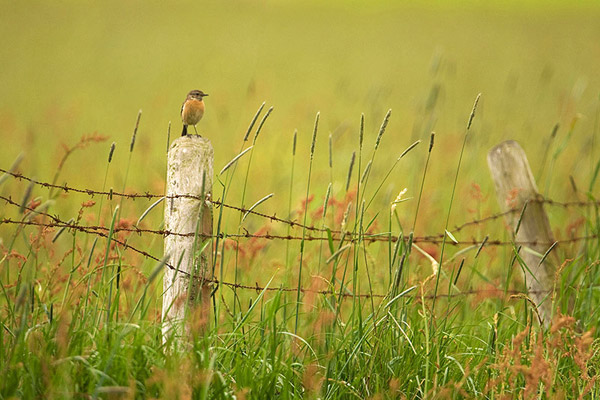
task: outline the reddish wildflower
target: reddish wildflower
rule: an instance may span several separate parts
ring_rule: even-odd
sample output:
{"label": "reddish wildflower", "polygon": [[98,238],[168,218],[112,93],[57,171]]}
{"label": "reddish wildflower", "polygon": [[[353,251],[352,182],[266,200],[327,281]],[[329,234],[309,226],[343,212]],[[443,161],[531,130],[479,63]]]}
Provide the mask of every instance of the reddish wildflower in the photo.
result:
{"label": "reddish wildflower", "polygon": [[196,305],[190,308],[191,310],[187,323],[189,328],[189,332],[192,336],[197,337],[203,332],[204,332],[209,321],[210,316],[208,311],[206,307],[200,304],[201,305]]}
{"label": "reddish wildflower", "polygon": [[319,366],[316,364],[309,364],[305,369],[304,373],[302,377],[302,383],[305,390],[305,394],[304,398],[318,398],[318,394],[321,388],[324,378],[319,371]]}
{"label": "reddish wildflower", "polygon": [[85,208],[89,208],[94,206],[96,204],[95,201],[91,200],[81,203],[81,205],[78,214],[77,222],[81,221],[83,214]]}
{"label": "reddish wildflower", "polygon": [[27,215],[32,211],[30,210],[34,210],[43,202],[39,199],[31,199],[27,205],[26,210],[25,208],[24,214]]}
{"label": "reddish wildflower", "polygon": [[115,227],[116,230],[121,229],[129,229],[133,226],[135,221],[132,219],[121,218],[116,224]]}
{"label": "reddish wildflower", "polygon": [[321,218],[323,213],[324,207],[325,206],[319,206],[318,208],[311,213],[311,219],[313,220],[317,220]]}
{"label": "reddish wildflower", "polygon": [[336,226],[340,226],[342,223],[349,203],[353,202],[356,197],[356,188],[347,192],[343,201],[338,202],[338,206],[335,213],[334,222]]}
{"label": "reddish wildflower", "polygon": [[476,200],[483,201],[487,200],[488,196],[484,195],[479,184],[478,184],[474,182],[471,185],[470,192],[470,196],[471,198]]}
{"label": "reddish wildflower", "polygon": [[582,217],[577,219],[569,224],[567,226],[565,229],[566,235],[571,238],[575,237],[577,232],[581,229],[585,222],[585,218]]}
{"label": "reddish wildflower", "polygon": [[[249,261],[253,260],[259,252],[265,248],[268,242],[267,238],[260,237],[256,237],[252,236],[243,244],[237,244],[240,250],[240,254]],[[267,226],[264,226],[252,234],[257,236],[268,235],[269,231]]]}
{"label": "reddish wildflower", "polygon": [[518,202],[518,197],[521,190],[522,189],[516,188],[512,188],[508,193],[505,200],[506,201],[506,205],[510,207],[510,208],[514,208],[517,206]]}
{"label": "reddish wildflower", "polygon": [[3,254],[4,255],[6,259],[17,259],[23,262],[23,263],[27,261],[27,258],[21,254],[16,251],[17,250],[13,250],[9,253],[8,251],[4,251]]}
{"label": "reddish wildflower", "polygon": [[300,217],[304,215],[304,211],[309,209],[311,203],[314,199],[314,194],[310,194],[307,199],[305,196],[301,201],[299,206],[298,206],[294,212]]}
{"label": "reddish wildflower", "polygon": [[552,321],[550,332],[553,334],[560,330],[564,328],[569,328],[573,326],[575,322],[575,318],[571,316],[566,315],[559,313],[557,313]]}
{"label": "reddish wildflower", "polygon": [[399,391],[400,387],[400,384],[399,379],[395,378],[391,378],[389,382],[389,389],[392,393],[393,394]]}
{"label": "reddish wildflower", "polygon": [[65,163],[68,158],[75,150],[82,149],[93,143],[98,143],[106,141],[109,137],[100,135],[96,132],[92,134],[88,135],[83,135],[78,142],[74,145],[70,147],[63,143],[62,147],[65,153],[61,159],[58,166],[59,172],[63,167]]}
{"label": "reddish wildflower", "polygon": [[486,283],[481,290],[478,290],[471,300],[474,307],[476,307],[483,301],[487,299],[502,299],[504,296],[504,290],[500,289],[500,284],[497,282],[493,284],[489,283]]}
{"label": "reddish wildflower", "polygon": [[311,291],[306,291],[303,302],[303,307],[305,311],[310,313],[315,305],[318,298],[318,291],[326,290],[327,286],[327,280],[320,276],[312,274],[310,284],[308,288]]}
{"label": "reddish wildflower", "polygon": [[[318,334],[325,331],[327,327],[331,325],[335,318],[335,313],[325,310],[319,311],[319,313],[313,325],[315,334],[319,335]],[[317,336],[320,337],[324,339],[324,336]]]}

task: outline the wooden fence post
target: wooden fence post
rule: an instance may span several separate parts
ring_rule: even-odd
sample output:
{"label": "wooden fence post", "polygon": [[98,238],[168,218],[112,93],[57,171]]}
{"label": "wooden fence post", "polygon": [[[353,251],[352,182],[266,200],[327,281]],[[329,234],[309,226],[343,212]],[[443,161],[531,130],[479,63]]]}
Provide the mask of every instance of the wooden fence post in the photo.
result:
{"label": "wooden fence post", "polygon": [[[553,253],[540,264],[541,258],[538,254],[544,255],[555,242],[550,227],[549,221],[543,206],[542,197],[538,192],[525,152],[516,141],[505,141],[491,149],[487,156],[488,163],[495,186],[497,195],[497,199],[503,212],[516,208],[519,211],[507,214],[506,219],[514,234],[520,219],[515,241],[524,243],[519,254],[527,266],[525,274],[530,298],[536,303],[540,316],[545,324],[549,324],[551,317],[551,291],[553,287],[557,258]],[[526,204],[525,211],[521,215],[521,211]]]}
{"label": "wooden fence post", "polygon": [[[187,236],[165,234],[164,252],[168,259],[168,263],[178,270],[165,268],[163,287],[163,301],[162,316],[164,341],[169,334],[180,335],[184,332],[181,328],[181,322],[186,315],[186,305],[192,305],[192,310],[199,311],[202,319],[207,323],[210,309],[210,286],[201,280],[211,278],[212,256],[211,238],[213,225],[211,196],[213,171],[213,148],[209,140],[199,136],[190,135],[176,139],[171,146],[168,153],[167,178],[164,220],[166,231],[181,234],[197,233]],[[201,198],[180,197],[176,196],[195,196]]]}

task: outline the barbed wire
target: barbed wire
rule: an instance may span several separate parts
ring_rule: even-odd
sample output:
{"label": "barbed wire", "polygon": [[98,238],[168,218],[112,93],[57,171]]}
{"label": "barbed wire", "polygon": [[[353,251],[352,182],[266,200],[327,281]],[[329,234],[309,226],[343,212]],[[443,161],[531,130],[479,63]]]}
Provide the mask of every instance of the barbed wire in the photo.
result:
{"label": "barbed wire", "polygon": [[[387,298],[390,294],[370,293],[362,293],[356,294],[349,291],[341,292],[333,290],[318,290],[301,287],[287,287],[283,286],[275,287],[267,287],[259,285],[257,281],[254,285],[248,285],[223,281],[213,278],[198,278],[202,284],[222,285],[233,289],[252,290],[259,292],[265,291],[270,292],[296,292],[309,293],[321,295],[329,295],[337,297],[350,298]],[[545,293],[552,290],[543,290],[526,292],[512,289],[492,288],[464,291],[453,293],[440,293],[436,295],[423,295],[426,299],[454,297],[461,297],[480,294],[513,295],[525,295],[535,293]],[[50,223],[42,223],[34,221],[16,221],[4,219],[1,223],[13,223],[21,225],[37,226],[42,227],[61,227],[73,228],[85,233],[95,234],[108,239],[108,234],[101,232],[88,230],[83,226],[69,226],[72,224]],[[170,269],[191,278],[190,272],[181,270],[151,254],[114,237],[111,237],[111,241],[157,262],[162,263]]]}
{"label": "barbed wire", "polygon": [[[104,226],[89,226],[62,220],[58,217],[29,206],[18,203],[11,198],[0,195],[0,199],[27,212],[47,217],[54,222],[42,222],[29,219],[17,220],[6,218],[0,220],[1,223],[48,228],[70,229],[107,238],[111,229]],[[362,240],[367,242],[386,241],[396,242],[399,238],[388,232],[358,235],[340,230],[336,231],[308,226],[292,221],[241,207],[230,205],[215,199],[213,204],[290,225],[305,228],[310,231],[329,232],[334,240],[344,239],[350,241]],[[219,238],[254,238],[270,240],[291,240],[324,241],[331,239],[327,237],[306,235],[302,236],[263,234],[252,234],[248,232],[237,234],[220,233],[216,235],[204,235],[196,232],[180,233],[167,230],[155,230],[132,227],[113,226],[113,233],[122,232],[155,234],[164,236],[173,235],[187,237],[193,236]],[[1,172],[43,187],[60,189],[66,193],[71,192],[81,193],[90,196],[99,195],[111,197],[140,198],[152,199],[157,198],[190,198],[203,201],[201,196],[185,195],[167,196],[149,193],[124,193],[77,188],[66,185],[57,185],[40,181],[0,168]],[[258,284],[248,285],[204,278],[203,283],[221,285],[236,289],[267,291],[298,292],[347,297],[384,298],[389,294],[356,294],[349,292],[337,292],[333,290],[318,290],[294,287],[263,287]],[[113,236],[109,239],[116,244],[162,264],[168,268],[189,277],[191,276],[188,272],[180,270],[166,261],[159,258],[124,241]],[[445,294],[438,294],[437,297],[446,297],[463,296],[494,292],[510,294],[524,295],[533,293],[514,290],[494,289],[484,289]],[[549,199],[540,199],[535,201],[566,207],[586,207],[599,205],[600,201],[588,201],[559,202]],[[456,226],[453,231],[457,232],[468,226],[494,220],[519,210],[512,209],[507,211],[467,222]],[[489,240],[485,241],[485,246],[522,245],[542,244],[534,241],[528,242]],[[444,234],[434,236],[414,237],[412,243],[442,243]],[[455,242],[447,240],[447,244],[464,245],[481,245],[485,240],[472,239]],[[555,241],[560,244],[598,238],[597,234]],[[435,296],[425,296],[425,298],[432,298]],[[407,242],[409,238],[401,238]],[[555,242],[543,244],[552,245]]]}
{"label": "barbed wire", "polygon": [[[320,295],[328,295],[345,298],[385,298],[390,297],[390,294],[370,293],[353,293],[348,290],[341,292],[333,290],[319,290],[302,287],[287,287],[283,286],[275,287],[267,287],[259,285],[257,281],[254,285],[248,285],[223,281],[213,278],[202,278],[198,280],[203,284],[223,285],[233,289],[254,290],[258,293],[263,291],[270,292],[295,292],[299,291],[305,294],[308,293]],[[462,291],[454,293],[439,293],[435,295],[421,295],[426,299],[441,298],[462,297],[481,294],[492,295],[530,295],[536,293],[549,293],[553,289],[543,290],[521,291],[514,289],[492,288],[485,289]],[[168,268],[183,274],[188,277],[192,277],[190,273],[178,269],[164,260],[163,260],[116,238],[111,237],[111,240],[117,244],[129,249],[157,262],[162,263]],[[8,221],[24,225],[29,225],[45,227],[61,227],[68,224],[53,223],[45,224],[34,221]],[[87,230],[82,226],[75,226],[74,228],[85,233],[95,234],[103,237],[108,238],[108,234],[101,232]],[[6,218],[1,222],[6,223]]]}
{"label": "barbed wire", "polygon": [[[139,228],[115,227],[111,230],[115,233],[122,232],[136,233],[140,234],[145,233],[155,234],[163,236],[169,236],[211,238],[250,238],[270,240],[311,241],[329,241],[330,237],[308,236],[276,235],[267,233],[263,234],[252,234],[248,232],[239,234],[220,233],[215,235],[209,235],[198,232],[179,233],[166,230],[155,230]],[[457,241],[447,241],[447,244],[459,246],[463,245],[480,245],[485,241],[485,246],[540,245],[547,245],[572,243],[596,238],[600,235],[594,234],[549,242],[533,241],[504,241],[496,239],[477,239]],[[34,221],[20,221],[7,218],[0,220],[1,223],[21,225],[30,225],[44,227],[53,227],[76,230],[89,233],[100,232],[109,232],[110,228],[103,226],[95,226],[83,225],[61,220],[54,216],[44,213],[39,213],[54,220],[50,223],[45,223]],[[359,238],[348,233],[347,242],[355,242],[360,239],[365,242],[397,242],[399,238],[388,234],[376,234],[372,235],[366,234]],[[426,243],[439,244],[443,242],[442,238],[422,237],[414,237],[411,243]],[[330,240],[341,240],[343,237],[332,236]],[[408,237],[401,237],[406,242],[410,241]],[[5,196],[0,196],[0,199],[6,200]],[[10,202],[15,205],[18,203]]]}
{"label": "barbed wire", "polygon": [[[174,199],[185,198],[198,200],[202,201],[206,199],[200,196],[183,194],[167,196],[162,194],[144,193],[126,193],[116,192],[112,190],[106,191],[101,191],[89,189],[83,189],[70,186],[66,184],[60,185],[50,183],[36,180],[28,177],[22,174],[13,172],[0,168],[0,172],[7,174],[19,180],[24,180],[36,185],[46,188],[52,188],[60,190],[66,193],[71,192],[83,194],[93,197],[93,196],[122,197],[132,199],[140,198],[149,200],[162,198],[169,199]],[[244,207],[231,205],[218,200],[209,200],[212,204],[235,210],[244,213],[255,215],[269,220],[303,228],[313,231],[327,232],[328,229],[305,225],[298,222],[277,217],[275,213],[271,215],[248,209]]]}
{"label": "barbed wire", "polygon": [[[331,290],[317,290],[300,287],[267,287],[261,286],[257,283],[254,285],[247,285],[223,281],[213,278],[201,278],[200,281],[204,284],[223,285],[235,289],[277,292],[295,292],[310,293],[322,295],[329,295],[346,298],[352,297],[369,298],[384,298],[389,297],[389,294],[368,293],[355,294],[348,291],[342,292]],[[0,221],[2,223],[16,224],[22,226],[36,226],[46,228],[61,228],[73,229],[84,233],[97,235],[106,238],[110,237],[108,231],[101,231],[94,229],[100,227],[93,227],[64,222],[58,218],[45,213],[41,213],[56,221],[47,223],[30,220],[24,220],[18,221],[5,218]],[[435,297],[455,297],[475,295],[484,293],[489,295],[493,293],[498,294],[525,295],[535,293],[549,292],[552,290],[534,291],[525,292],[521,291],[496,288],[487,288],[489,289],[473,290],[452,293],[422,296],[427,299],[432,299]],[[127,249],[129,249],[145,257],[163,264],[168,268],[191,278],[191,273],[179,269],[172,265],[166,260],[162,260],[146,251],[133,246],[126,242],[112,236],[109,240]],[[17,205],[19,204],[11,200],[10,204]],[[36,211],[30,207],[24,207],[31,211]],[[4,196],[0,196],[1,199],[8,200]],[[104,226],[99,228],[107,229]]]}
{"label": "barbed wire", "polygon": [[[197,236],[205,238],[254,238],[270,240],[282,240],[329,241],[329,237],[306,235],[301,236],[266,234],[252,234],[247,231],[240,234],[232,234],[220,233],[216,235],[209,235],[193,232],[182,233],[165,230],[158,230],[146,229],[135,226],[133,228],[123,227],[114,227],[113,232],[131,232],[139,234],[146,233],[170,236],[192,237]],[[338,230],[330,230],[302,225],[293,221],[284,220],[276,217],[220,202],[213,202],[239,211],[252,213],[269,219],[292,224],[312,230],[323,232],[328,232],[333,240],[340,240],[342,236],[349,241],[362,240],[368,242],[387,241],[396,242],[399,238],[388,232],[357,234],[350,232]],[[159,197],[174,198],[187,198],[202,199],[198,196],[186,195],[164,196],[148,193],[144,194],[136,193],[125,194],[121,193],[90,190],[52,184],[38,181],[20,174],[5,170],[0,167],[0,171],[19,179],[22,179],[41,186],[58,188],[66,191],[70,191],[92,195],[106,195],[115,194],[121,196],[136,198],[155,198]],[[524,245],[548,245],[569,243],[596,238],[599,235],[589,235],[554,241],[546,243],[537,241],[508,241],[481,239],[476,239],[457,241],[447,241],[448,244],[457,245],[481,245],[484,240],[486,245],[493,246]],[[40,215],[46,216],[53,220],[55,224],[45,225],[86,231],[101,231],[108,232],[109,228],[102,226],[87,226],[66,222],[55,216],[18,203],[7,197],[0,195],[0,198],[10,204]],[[511,209],[504,212],[495,214],[479,219],[469,221],[457,226],[454,231],[458,232],[467,226],[481,223],[500,218],[519,210]],[[444,234],[434,235],[412,238],[412,243],[429,243],[438,244],[444,242]],[[573,206],[587,206],[600,204],[600,202],[576,202],[562,203],[551,200],[540,200],[553,204],[559,204],[566,207]],[[4,219],[4,223],[19,223],[19,221]],[[403,240],[409,240],[404,236]]]}
{"label": "barbed wire", "polygon": [[[47,188],[53,188],[61,190],[66,193],[71,192],[85,194],[92,197],[96,195],[101,196],[106,196],[110,198],[114,196],[135,199],[139,198],[152,199],[156,199],[160,198],[171,199],[186,198],[200,200],[207,200],[199,196],[187,194],[166,196],[167,195],[148,193],[122,193],[111,190],[107,191],[100,191],[89,189],[82,189],[66,185],[58,185],[33,179],[22,174],[10,171],[0,168],[0,172],[7,174],[19,180],[24,180],[37,185]],[[246,208],[242,206],[237,206],[225,203],[220,200],[209,200],[215,205],[235,210],[239,212],[253,215],[276,222],[283,223],[293,227],[299,227],[310,231],[335,234],[349,234],[340,230],[333,230],[326,228],[320,228],[310,225],[305,225],[293,220],[288,220],[278,217],[274,214],[271,215]],[[600,200],[592,201],[581,201],[561,202],[550,199],[542,198],[529,200],[532,202],[537,202],[566,208],[573,207],[588,207],[600,205]],[[520,212],[521,210],[517,208],[511,208],[509,210],[466,222],[460,225],[455,226],[452,232],[458,232],[469,226],[481,224],[489,221],[498,219],[512,213]],[[444,234],[434,235],[429,237],[443,238]],[[311,238],[310,240],[325,240],[321,239]],[[466,244],[478,244],[473,242],[465,243]],[[248,237],[246,234],[240,237]],[[291,238],[287,240],[295,240],[295,238]],[[235,235],[229,235],[231,238]]]}

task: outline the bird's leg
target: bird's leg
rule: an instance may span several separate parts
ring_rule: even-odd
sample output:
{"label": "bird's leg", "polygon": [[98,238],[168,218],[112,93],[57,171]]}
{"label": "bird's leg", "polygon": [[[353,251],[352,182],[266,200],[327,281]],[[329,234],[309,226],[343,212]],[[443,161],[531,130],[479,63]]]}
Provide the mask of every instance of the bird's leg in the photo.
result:
{"label": "bird's leg", "polygon": [[196,125],[194,125],[194,129],[196,134],[199,135],[196,128]]}

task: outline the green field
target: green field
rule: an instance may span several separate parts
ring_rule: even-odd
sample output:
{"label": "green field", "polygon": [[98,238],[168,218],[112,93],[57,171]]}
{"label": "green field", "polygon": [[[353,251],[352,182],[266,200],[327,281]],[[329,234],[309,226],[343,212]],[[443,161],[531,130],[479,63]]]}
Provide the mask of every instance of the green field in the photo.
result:
{"label": "green field", "polygon": [[[600,6],[595,2],[529,1],[341,2],[172,2],[0,1],[0,169],[13,172],[0,175],[0,398],[238,398],[376,398],[599,398],[600,250]],[[17,178],[19,174],[40,182],[105,192],[164,194],[168,145],[181,135],[180,105],[192,88],[210,93],[198,132],[211,140],[215,151],[213,199],[245,209],[271,193],[254,211],[318,229],[312,230],[252,214],[245,216],[234,208],[214,207],[214,249],[214,280],[260,289],[213,284],[210,318],[201,318],[191,309],[189,337],[164,343],[161,331],[163,235],[126,231],[163,229],[163,203],[148,211],[157,198],[121,198],[48,188]],[[488,150],[504,140],[517,140],[526,152],[541,196],[571,206],[545,205],[557,245],[551,255],[558,272],[546,304],[551,304],[553,322],[540,326],[534,305],[526,299],[525,269],[512,231],[498,214],[501,210],[487,165]],[[253,147],[222,175],[218,172],[245,148]],[[469,130],[467,124],[479,93],[481,97]],[[294,240],[275,240],[264,235],[293,236]],[[398,157],[417,140],[418,144],[397,162]],[[402,202],[390,207],[403,189]],[[133,147],[132,135],[141,109]]]}

